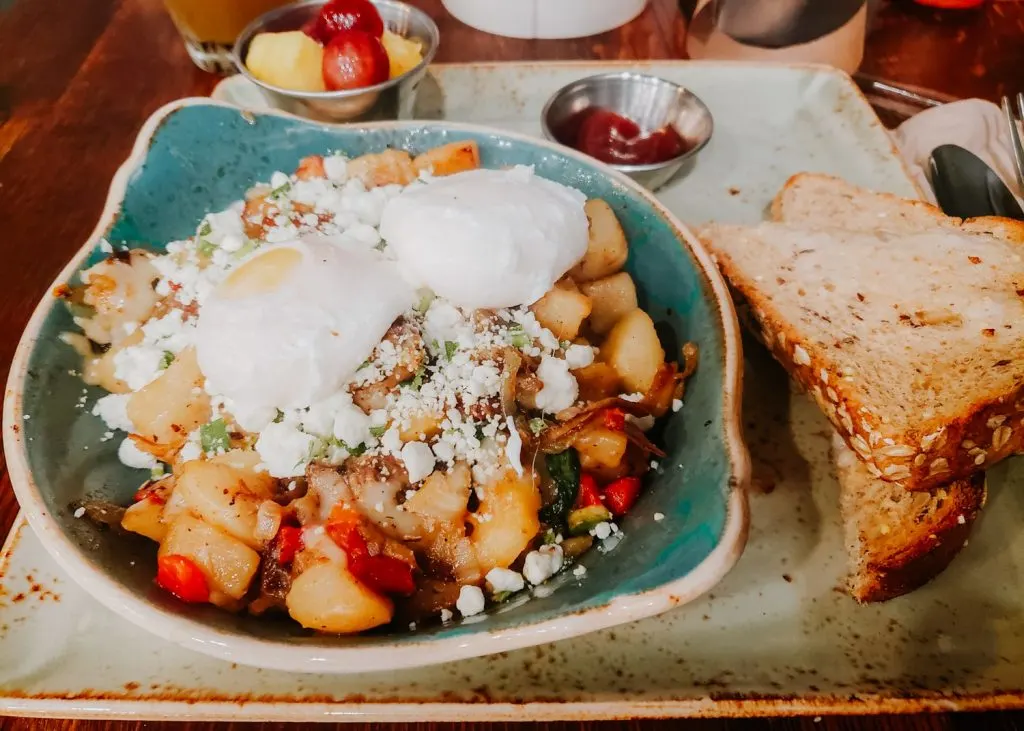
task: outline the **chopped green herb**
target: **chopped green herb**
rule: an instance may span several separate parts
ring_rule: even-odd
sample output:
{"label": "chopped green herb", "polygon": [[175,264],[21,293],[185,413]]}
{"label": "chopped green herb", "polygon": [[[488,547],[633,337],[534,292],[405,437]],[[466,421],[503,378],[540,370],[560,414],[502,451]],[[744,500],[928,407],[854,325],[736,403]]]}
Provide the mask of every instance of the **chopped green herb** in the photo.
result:
{"label": "chopped green herb", "polygon": [[411,379],[401,384],[415,391],[419,391],[423,384],[426,371],[425,366],[420,366]]}
{"label": "chopped green herb", "polygon": [[425,313],[429,308],[432,302],[435,298],[435,294],[429,289],[424,288],[417,291],[420,296],[420,298],[414,309],[416,312]]}
{"label": "chopped green herb", "polygon": [[509,328],[507,331],[510,343],[517,348],[523,348],[532,344],[532,339],[525,331],[521,325],[517,325]]}
{"label": "chopped green herb", "polygon": [[389,426],[385,425],[380,425],[378,426],[372,426],[369,430],[372,436],[379,438],[383,436],[386,432]]}
{"label": "chopped green herb", "polygon": [[445,341],[445,355],[446,359],[451,361],[458,348],[458,343],[451,341]]}
{"label": "chopped green herb", "polygon": [[164,351],[161,359],[160,368],[162,369],[166,369],[174,362],[175,358],[175,354],[170,351]]}
{"label": "chopped green herb", "polygon": [[372,360],[368,358],[361,363],[357,369],[358,370],[365,368],[371,364]]}
{"label": "chopped green herb", "polygon": [[528,425],[530,430],[534,435],[538,435],[546,429],[548,428],[549,424],[544,418],[536,417],[529,420]]}
{"label": "chopped green herb", "polygon": [[375,250],[379,252],[384,252],[387,248],[387,243],[382,240],[374,246]]}
{"label": "chopped green herb", "polygon": [[290,190],[292,186],[291,182],[287,182],[272,190],[269,195],[270,198],[276,198],[286,193]]}
{"label": "chopped green herb", "polygon": [[155,467],[151,468],[150,476],[151,480],[158,480],[165,476],[166,473],[164,463],[158,463]]}
{"label": "chopped green herb", "polygon": [[347,451],[352,456],[358,456],[364,453],[366,449],[365,444],[361,443],[353,447],[349,446],[345,441],[335,437],[331,437],[326,440],[328,445],[341,448]]}
{"label": "chopped green herb", "polygon": [[198,236],[203,237],[207,236],[212,233],[212,226],[208,220],[204,220],[198,231]]}
{"label": "chopped green herb", "polygon": [[514,592],[508,591],[502,591],[496,593],[492,595],[492,600],[496,603],[501,603],[505,601],[511,597]]}
{"label": "chopped green herb", "polygon": [[557,543],[557,536],[554,530],[549,528],[545,533],[543,537],[543,545],[553,545]]}
{"label": "chopped green herb", "polygon": [[579,489],[581,468],[578,454],[575,449],[570,448],[560,453],[546,455],[545,462],[553,487],[551,501],[541,509],[540,514],[541,520],[551,526],[564,526],[568,514],[576,500]]}
{"label": "chopped green herb", "polygon": [[276,410],[276,415],[273,421],[275,423],[279,423],[283,421],[284,417],[284,412],[279,409]]}
{"label": "chopped green herb", "polygon": [[208,240],[200,238],[197,243],[196,248],[197,253],[202,256],[211,257],[217,246]]}
{"label": "chopped green herb", "polygon": [[560,346],[562,350],[566,350],[572,345],[571,341],[567,340],[564,340],[560,341]]}
{"label": "chopped green herb", "polygon": [[218,419],[200,427],[200,440],[203,451],[207,453],[216,453],[222,450],[227,451],[230,447],[230,438],[228,433],[226,424],[223,419]]}

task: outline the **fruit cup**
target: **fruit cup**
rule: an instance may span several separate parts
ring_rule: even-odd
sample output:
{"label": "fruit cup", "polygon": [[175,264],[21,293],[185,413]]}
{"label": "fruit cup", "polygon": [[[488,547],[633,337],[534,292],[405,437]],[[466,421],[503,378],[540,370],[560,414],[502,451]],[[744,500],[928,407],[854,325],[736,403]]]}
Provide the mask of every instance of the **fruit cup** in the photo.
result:
{"label": "fruit cup", "polygon": [[[366,87],[335,91],[297,90],[269,83],[256,77],[245,64],[253,39],[260,34],[298,31],[309,26],[319,15],[325,2],[321,0],[304,0],[269,12],[259,17],[243,30],[236,42],[233,53],[234,61],[240,72],[261,89],[273,106],[301,116],[321,121],[338,122],[404,119],[412,118],[416,94],[427,67],[435,55],[439,42],[439,30],[430,17],[418,9],[396,0],[372,0],[387,30],[400,36],[417,41],[422,49],[422,61],[405,73]],[[290,59],[301,64],[303,59]]]}

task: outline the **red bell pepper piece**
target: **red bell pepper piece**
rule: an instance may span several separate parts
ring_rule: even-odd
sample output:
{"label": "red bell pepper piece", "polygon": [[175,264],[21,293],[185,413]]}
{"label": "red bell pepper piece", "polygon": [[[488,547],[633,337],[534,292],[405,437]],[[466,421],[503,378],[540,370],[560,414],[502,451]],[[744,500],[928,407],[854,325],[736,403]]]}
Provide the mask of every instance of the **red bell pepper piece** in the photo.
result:
{"label": "red bell pepper piece", "polygon": [[147,482],[133,495],[133,502],[137,503],[147,499],[156,504],[163,504],[166,502],[162,494],[163,490],[159,487],[157,482]]}
{"label": "red bell pepper piece", "polygon": [[635,503],[639,495],[641,487],[641,478],[633,476],[620,478],[607,485],[604,490],[604,500],[605,504],[615,517],[620,517],[626,514]]}
{"label": "red bell pepper piece", "polygon": [[397,594],[405,596],[411,595],[415,590],[415,584],[412,568],[406,563],[390,556],[379,554],[374,556],[364,555],[351,559],[349,563],[349,569],[353,575],[373,591],[382,594]]}
{"label": "red bell pepper piece", "polygon": [[596,480],[591,474],[583,473],[580,477],[580,482],[576,504],[576,508],[581,508],[602,505],[601,497]]}
{"label": "red bell pepper piece", "polygon": [[282,525],[279,529],[276,538],[276,550],[278,563],[284,565],[292,563],[296,555],[303,548],[302,536],[302,532],[299,527],[290,525]]}
{"label": "red bell pepper piece", "polygon": [[326,533],[335,543],[345,551],[349,558],[350,562],[357,557],[368,555],[368,548],[365,540],[359,530],[362,518],[354,511],[337,505],[332,511],[325,526]]}
{"label": "red bell pepper piece", "polygon": [[210,594],[206,578],[201,569],[187,556],[175,554],[171,554],[158,557],[156,584],[182,601],[193,603],[200,603],[208,601]]}
{"label": "red bell pepper piece", "polygon": [[603,423],[606,428],[615,431],[623,431],[625,426],[625,415],[624,411],[618,408],[608,408],[603,415]]}

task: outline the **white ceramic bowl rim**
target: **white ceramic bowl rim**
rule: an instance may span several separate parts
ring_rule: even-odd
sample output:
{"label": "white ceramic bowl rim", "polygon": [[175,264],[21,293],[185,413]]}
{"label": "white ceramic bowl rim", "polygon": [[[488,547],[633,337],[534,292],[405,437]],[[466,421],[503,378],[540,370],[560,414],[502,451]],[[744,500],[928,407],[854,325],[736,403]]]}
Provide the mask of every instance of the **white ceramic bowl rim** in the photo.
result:
{"label": "white ceramic bowl rim", "polygon": [[[32,314],[12,360],[3,411],[3,443],[11,482],[21,507],[42,544],[69,576],[109,609],[142,628],[191,649],[232,662],[292,672],[362,673],[423,666],[497,653],[568,638],[653,616],[695,599],[715,585],[733,567],[745,546],[748,528],[747,488],[751,468],[741,429],[742,358],[739,326],[725,283],[710,256],[690,231],[641,186],[606,165],[605,174],[647,200],[678,231],[703,271],[722,316],[724,341],[723,435],[732,468],[725,525],[717,545],[697,567],[684,576],[646,592],[617,596],[605,605],[510,629],[380,647],[332,647],[285,643],[220,631],[179,614],[153,608],[105,573],[96,569],[51,517],[29,467],[24,438],[16,427],[23,419],[22,389],[31,355],[43,323],[54,302],[48,292],[71,277],[118,216],[129,179],[142,167],[152,138],[167,116],[188,106],[217,106],[252,115],[233,105],[204,98],[185,98],[170,103],[155,112],[142,127],[131,153],[114,176],[98,226],[49,287]],[[368,129],[438,126],[483,134],[497,134],[594,165],[593,158],[536,137],[462,123],[411,121],[359,124]],[[257,113],[310,122],[295,115],[274,111]]]}

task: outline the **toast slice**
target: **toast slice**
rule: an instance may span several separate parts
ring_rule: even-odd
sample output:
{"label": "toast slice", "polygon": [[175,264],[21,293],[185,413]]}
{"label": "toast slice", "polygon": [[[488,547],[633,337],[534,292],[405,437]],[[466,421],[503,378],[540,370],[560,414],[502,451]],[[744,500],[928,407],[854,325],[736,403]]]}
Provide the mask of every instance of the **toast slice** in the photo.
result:
{"label": "toast slice", "polygon": [[833,451],[840,487],[840,504],[849,563],[848,590],[857,601],[864,603],[885,601],[907,593],[925,584],[944,570],[965,544],[974,522],[985,502],[986,492],[984,474],[979,473],[930,491],[909,492],[892,483],[873,477],[840,437],[833,435]]}
{"label": "toast slice", "polygon": [[709,225],[699,233],[742,302],[747,304],[764,341],[790,374],[805,386],[872,475],[918,491],[930,489],[977,472],[1020,449],[1024,436],[1024,249],[995,235],[934,226],[921,232],[864,231],[765,223],[753,227]]}
{"label": "toast slice", "polygon": [[1024,225],[1017,221],[995,217],[964,219],[946,216],[939,208],[924,201],[908,200],[889,193],[874,192],[853,185],[840,178],[816,173],[799,173],[790,178],[772,202],[770,210],[771,217],[775,222],[821,227],[837,227],[849,230],[870,232],[882,230],[900,233],[912,233],[937,227],[969,233],[990,234],[1011,242],[1024,243]]}

